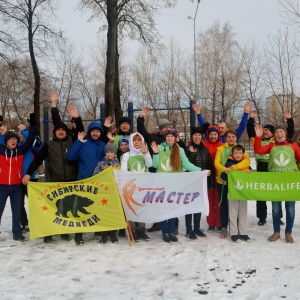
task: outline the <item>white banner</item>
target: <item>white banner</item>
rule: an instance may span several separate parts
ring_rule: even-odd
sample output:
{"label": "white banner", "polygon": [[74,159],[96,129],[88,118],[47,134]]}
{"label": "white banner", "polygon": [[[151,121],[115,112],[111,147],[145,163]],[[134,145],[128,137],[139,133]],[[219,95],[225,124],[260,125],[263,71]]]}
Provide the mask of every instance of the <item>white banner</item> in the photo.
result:
{"label": "white banner", "polygon": [[114,171],[114,172],[123,206],[127,220],[148,223],[158,222],[172,218],[188,214],[202,212],[208,215],[209,209],[207,191],[207,176],[205,171],[195,172],[165,173],[142,173],[123,171]]}

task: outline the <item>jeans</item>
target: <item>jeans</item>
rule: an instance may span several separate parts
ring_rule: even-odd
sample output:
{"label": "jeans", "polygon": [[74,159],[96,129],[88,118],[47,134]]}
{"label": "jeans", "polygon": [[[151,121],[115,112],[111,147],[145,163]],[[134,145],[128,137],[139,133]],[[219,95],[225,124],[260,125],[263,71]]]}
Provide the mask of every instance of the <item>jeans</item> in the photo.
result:
{"label": "jeans", "polygon": [[199,231],[200,229],[200,225],[201,213],[196,213],[194,214],[189,214],[185,215],[186,233],[187,234],[188,234],[193,230],[192,227],[192,217],[194,220],[194,231]]}
{"label": "jeans", "polygon": [[15,185],[0,185],[0,221],[1,219],[5,208],[6,202],[8,197],[10,197],[11,208],[12,214],[12,230],[13,236],[18,237],[20,237],[22,233],[21,232],[21,225],[20,227],[21,218],[22,196],[23,196],[22,191],[22,184],[17,184]]}
{"label": "jeans", "polygon": [[[293,223],[294,225],[295,213],[295,201],[285,201],[286,217],[286,226],[285,233],[292,233]],[[280,233],[280,220],[282,211],[281,210],[281,201],[279,202],[272,202],[272,208],[273,224],[274,232],[276,232]]]}
{"label": "jeans", "polygon": [[165,234],[171,234],[175,232],[175,228],[176,218],[173,218],[160,222],[162,231],[163,236]]}

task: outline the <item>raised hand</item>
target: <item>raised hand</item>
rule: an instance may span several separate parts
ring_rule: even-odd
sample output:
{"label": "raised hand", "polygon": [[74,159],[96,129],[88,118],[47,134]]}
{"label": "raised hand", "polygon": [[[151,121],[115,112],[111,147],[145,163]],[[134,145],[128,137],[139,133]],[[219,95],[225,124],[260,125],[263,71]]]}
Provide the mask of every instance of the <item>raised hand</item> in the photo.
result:
{"label": "raised hand", "polygon": [[50,95],[50,96],[52,107],[57,107],[58,96],[59,96],[57,91],[55,90],[53,90]]}
{"label": "raised hand", "polygon": [[255,118],[259,115],[258,114],[257,110],[253,110],[250,115],[251,118]]}
{"label": "raised hand", "polygon": [[260,124],[256,124],[255,127],[256,136],[259,137],[261,137],[263,133],[263,126]]}
{"label": "raised hand", "polygon": [[4,126],[4,125],[0,127],[0,134],[3,135],[7,132],[7,126]]}
{"label": "raised hand", "polygon": [[252,103],[251,102],[247,102],[246,104],[245,102],[244,109],[245,114],[246,113],[250,113],[252,107]]}
{"label": "raised hand", "polygon": [[151,144],[151,147],[154,153],[157,154],[159,151],[159,147],[154,140]]}
{"label": "raised hand", "polygon": [[112,126],[114,123],[113,122],[113,118],[111,116],[107,116],[109,117],[106,117],[104,122],[104,126],[108,128]]}
{"label": "raised hand", "polygon": [[194,104],[193,103],[192,108],[196,113],[196,114],[200,114],[201,112],[201,110],[200,105],[196,104]]}
{"label": "raised hand", "polygon": [[148,107],[146,107],[142,109],[139,116],[142,117],[143,117],[147,116],[150,110],[150,108]]}
{"label": "raised hand", "polygon": [[82,142],[83,143],[87,142],[88,141],[84,139],[86,135],[86,133],[84,132],[79,132],[78,135],[78,140]]}
{"label": "raised hand", "polygon": [[293,118],[292,117],[292,116],[290,112],[289,111],[285,111],[284,113],[284,117],[287,119]]}
{"label": "raised hand", "polygon": [[107,138],[108,138],[110,143],[113,143],[114,141],[114,137],[111,132],[108,132],[107,134]]}
{"label": "raised hand", "polygon": [[17,126],[18,130],[21,131],[27,128],[26,127],[24,124],[21,124]]}
{"label": "raised hand", "polygon": [[71,118],[78,118],[79,116],[77,109],[72,105],[68,105],[67,108],[69,114]]}
{"label": "raised hand", "polygon": [[143,142],[141,146],[141,149],[140,149],[143,154],[146,154],[148,152],[148,148],[147,143]]}

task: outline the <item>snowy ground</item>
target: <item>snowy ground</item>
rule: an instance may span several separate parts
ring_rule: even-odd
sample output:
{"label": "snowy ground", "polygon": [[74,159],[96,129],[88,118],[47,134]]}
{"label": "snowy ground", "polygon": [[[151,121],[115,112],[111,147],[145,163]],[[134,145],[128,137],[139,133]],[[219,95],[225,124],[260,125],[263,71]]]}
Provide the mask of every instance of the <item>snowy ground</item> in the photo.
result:
{"label": "snowy ground", "polygon": [[[0,245],[1,256],[0,299],[205,299],[300,299],[299,279],[300,263],[299,257],[300,249],[300,231],[298,218],[296,218],[294,229],[295,244],[286,244],[282,234],[282,239],[273,243],[268,242],[267,238],[272,232],[270,202],[267,225],[259,227],[255,215],[255,202],[249,202],[249,236],[254,240],[250,243],[234,243],[229,239],[221,239],[217,233],[207,233],[208,237],[191,241],[185,237],[184,219],[180,218],[179,242],[168,244],[162,241],[160,232],[149,233],[151,240],[147,242],[140,242],[133,246],[128,246],[127,239],[122,238],[118,245],[112,244],[100,245],[93,234],[84,234],[85,245],[76,247],[73,241],[66,242],[55,236],[53,244],[44,244],[42,239],[24,242],[12,241],[10,207],[6,208],[1,224]],[[206,231],[207,227],[204,217],[200,226]]]}

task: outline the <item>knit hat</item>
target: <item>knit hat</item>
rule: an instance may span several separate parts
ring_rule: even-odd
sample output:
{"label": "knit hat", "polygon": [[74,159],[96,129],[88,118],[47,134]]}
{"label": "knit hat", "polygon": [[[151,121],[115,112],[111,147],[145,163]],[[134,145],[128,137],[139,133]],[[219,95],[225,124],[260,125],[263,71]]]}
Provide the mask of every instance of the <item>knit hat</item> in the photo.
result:
{"label": "knit hat", "polygon": [[68,130],[67,125],[63,122],[60,122],[56,123],[53,130],[53,134],[55,134],[56,130],[61,128],[62,129],[68,134]]}
{"label": "knit hat", "polygon": [[121,124],[126,122],[127,123],[130,125],[131,124],[131,120],[127,117],[122,117],[119,121],[118,123],[120,127]]}
{"label": "knit hat", "polygon": [[274,127],[274,132],[275,134],[276,130],[280,129],[284,130],[287,135],[287,131],[286,127],[285,127],[282,125],[278,125]]}
{"label": "knit hat", "polygon": [[211,132],[215,132],[219,134],[219,130],[215,127],[210,127],[207,132],[209,135]]}
{"label": "knit hat", "polygon": [[166,130],[164,135],[167,136],[168,134],[172,134],[176,139],[178,135],[178,134],[176,130],[174,128],[170,128]]}
{"label": "knit hat", "polygon": [[169,127],[171,125],[169,121],[166,119],[160,119],[158,122],[158,126],[159,130],[161,130],[166,127]]}
{"label": "knit hat", "polygon": [[125,142],[125,143],[129,144],[129,139],[125,137],[124,137],[120,138],[120,139],[118,143],[118,146],[120,146],[120,144]]}
{"label": "knit hat", "polygon": [[5,136],[4,140],[5,144],[6,144],[9,139],[14,138],[18,140],[19,140],[18,136],[15,132],[11,131],[8,131]]}
{"label": "knit hat", "polygon": [[192,136],[196,133],[202,134],[203,132],[202,133],[202,128],[200,127],[191,127],[191,136]]}
{"label": "knit hat", "polygon": [[115,148],[114,144],[109,143],[107,144],[106,145],[104,149],[104,150],[105,153],[110,152],[114,152],[112,153],[116,154],[116,146]]}
{"label": "knit hat", "polygon": [[265,128],[267,128],[273,135],[275,131],[274,130],[274,126],[270,124],[266,124],[262,127]]}

